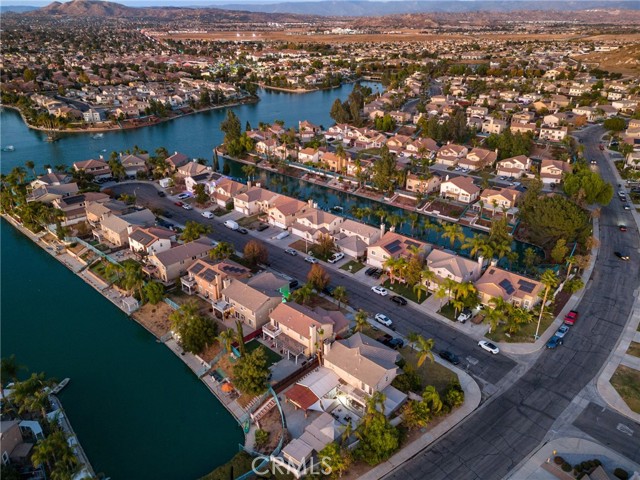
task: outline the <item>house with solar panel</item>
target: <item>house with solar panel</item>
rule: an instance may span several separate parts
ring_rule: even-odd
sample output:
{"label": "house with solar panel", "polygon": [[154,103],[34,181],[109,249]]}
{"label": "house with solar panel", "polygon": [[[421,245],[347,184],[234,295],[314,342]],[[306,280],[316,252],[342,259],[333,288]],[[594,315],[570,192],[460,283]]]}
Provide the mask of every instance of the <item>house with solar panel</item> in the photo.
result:
{"label": "house with solar panel", "polygon": [[402,257],[407,258],[412,255],[413,250],[418,249],[424,256],[433,248],[430,244],[390,231],[383,234],[382,238],[375,243],[367,247],[367,264],[374,267],[383,268],[385,262],[390,258],[397,258]]}
{"label": "house with solar panel", "polygon": [[220,299],[222,290],[228,283],[228,279],[245,279],[251,277],[251,270],[231,260],[221,260],[223,261],[212,260],[207,257],[194,260],[190,266],[186,269],[186,274],[180,278],[182,290],[189,295],[197,294],[203,298],[214,302]]}
{"label": "house with solar panel", "polygon": [[529,310],[538,303],[540,299],[539,295],[544,287],[541,282],[499,268],[491,265],[485,272],[479,280],[475,282],[481,303],[487,306],[492,298],[501,298],[517,307],[521,307]]}

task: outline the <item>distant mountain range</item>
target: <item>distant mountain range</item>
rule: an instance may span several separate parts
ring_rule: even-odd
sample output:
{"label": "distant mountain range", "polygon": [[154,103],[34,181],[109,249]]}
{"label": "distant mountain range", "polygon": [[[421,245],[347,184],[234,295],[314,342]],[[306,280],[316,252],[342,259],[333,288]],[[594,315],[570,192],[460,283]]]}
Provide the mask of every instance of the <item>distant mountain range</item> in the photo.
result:
{"label": "distant mountain range", "polygon": [[33,6],[11,5],[0,5],[0,13],[11,12],[18,13],[22,13],[34,10],[36,10],[40,7]]}

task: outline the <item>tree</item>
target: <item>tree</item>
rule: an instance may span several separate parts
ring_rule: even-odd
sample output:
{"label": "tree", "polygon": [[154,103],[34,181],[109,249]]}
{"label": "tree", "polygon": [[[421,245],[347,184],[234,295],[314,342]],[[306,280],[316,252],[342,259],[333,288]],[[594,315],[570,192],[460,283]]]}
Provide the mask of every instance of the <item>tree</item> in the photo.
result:
{"label": "tree", "polygon": [[186,243],[194,241],[199,239],[203,235],[209,234],[212,230],[211,226],[202,224],[194,221],[187,221],[184,230],[179,238]]}
{"label": "tree", "polygon": [[361,424],[357,430],[356,435],[360,441],[355,451],[356,456],[370,465],[375,465],[388,459],[400,446],[400,436],[398,430],[392,425],[383,413],[385,396],[380,392],[375,392],[367,401],[366,412]]}
{"label": "tree", "polygon": [[236,333],[233,329],[229,328],[221,332],[220,333],[217,338],[218,340],[223,346],[227,352],[231,352],[232,345],[236,339]]}
{"label": "tree", "polygon": [[337,302],[338,300],[338,307],[340,308],[342,303],[347,301],[348,297],[346,288],[343,286],[337,286],[333,292],[332,296]]}
{"label": "tree", "polygon": [[244,246],[243,256],[246,261],[252,265],[262,264],[266,264],[268,260],[268,251],[264,244],[257,240],[251,240]]}
{"label": "tree", "polygon": [[243,393],[255,396],[264,393],[267,389],[267,379],[269,372],[267,364],[267,358],[263,345],[256,349],[241,356],[233,368],[235,382],[235,386]]}
{"label": "tree", "polygon": [[489,308],[485,310],[484,322],[489,324],[490,328],[489,329],[489,333],[494,332],[500,322],[504,319],[504,314],[502,310],[494,307],[495,308]]}
{"label": "tree", "polygon": [[19,371],[27,368],[22,365],[18,364],[16,358],[15,354],[12,354],[8,357],[2,357],[0,365],[0,387],[2,390],[2,397],[5,398],[4,392],[4,388],[8,380],[12,380],[13,382],[17,382],[17,378]]}
{"label": "tree", "polygon": [[393,192],[395,184],[395,179],[397,174],[396,167],[396,161],[385,143],[381,149],[380,154],[380,158],[374,161],[372,169],[372,173],[371,180],[374,186],[380,191],[389,194]]}
{"label": "tree", "polygon": [[314,294],[313,287],[310,283],[306,283],[300,288],[294,291],[292,295],[295,301],[301,304],[305,304],[312,298]]}
{"label": "tree", "polygon": [[452,223],[448,223],[443,226],[442,238],[449,239],[452,249],[456,241],[464,242],[466,237],[465,236],[461,226],[457,224]]}
{"label": "tree", "polygon": [[448,406],[450,410],[457,407],[464,403],[464,392],[458,380],[454,378],[449,384],[445,390],[443,397],[444,404]]}
{"label": "tree", "polygon": [[420,335],[415,333],[410,333],[407,337],[410,342],[414,343],[414,348],[417,354],[417,361],[416,365],[419,369],[427,358],[432,362],[434,361],[432,350],[435,344],[434,339],[426,339]]}
{"label": "tree", "polygon": [[48,394],[45,388],[54,386],[54,381],[46,379],[44,373],[32,373],[30,377],[23,381],[19,382],[15,382],[9,397],[11,401],[18,409],[18,414],[23,414],[28,413],[34,415],[41,415],[44,419],[46,416],[46,410],[49,405]]}
{"label": "tree", "polygon": [[416,296],[419,303],[421,300],[422,294],[423,292],[428,293],[428,290],[427,286],[420,281],[420,282],[414,284],[412,288],[413,292]]}
{"label": "tree", "polygon": [[322,290],[329,284],[330,280],[330,276],[322,266],[318,264],[313,264],[307,276],[307,280],[309,284],[318,291]]}
{"label": "tree", "polygon": [[31,460],[34,467],[45,465],[50,473],[50,477],[54,480],[59,479],[71,479],[74,473],[78,470],[79,464],[78,460],[68,442],[64,432],[57,428],[45,438],[37,442],[33,449]]}
{"label": "tree", "polygon": [[209,200],[210,198],[208,194],[206,193],[205,186],[204,184],[197,184],[194,188],[195,198],[197,203],[201,205],[205,205]]}
{"label": "tree", "polygon": [[333,479],[337,478],[341,478],[344,473],[347,472],[352,462],[351,452],[345,448],[341,448],[337,443],[333,442],[327,445],[320,451],[318,455],[322,465],[326,468],[326,475]]}
{"label": "tree", "polygon": [[315,246],[315,250],[320,257],[329,257],[336,249],[335,243],[331,235],[325,234],[327,235],[320,235],[319,239]]}
{"label": "tree", "polygon": [[150,304],[155,305],[161,301],[164,297],[164,286],[158,282],[153,281],[147,283],[144,287],[144,294]]}
{"label": "tree", "polygon": [[35,170],[35,164],[33,161],[29,160],[25,162],[25,164],[26,168],[30,169],[32,172],[34,180],[37,176]]}
{"label": "tree", "polygon": [[205,318],[199,313],[197,304],[191,301],[184,304],[169,316],[172,324],[172,329],[177,332],[180,337],[180,343],[185,350],[195,354],[199,354],[204,350],[215,340],[217,331],[217,325],[209,319]]}
{"label": "tree", "polygon": [[483,235],[474,234],[473,237],[466,238],[461,246],[462,249],[468,249],[472,258],[476,258],[483,250],[487,243],[487,237]]}
{"label": "tree", "polygon": [[330,112],[330,117],[338,124],[349,123],[350,119],[350,114],[348,110],[344,106],[340,99],[336,98],[336,99],[332,105]]}
{"label": "tree", "polygon": [[557,240],[557,241],[554,247],[551,252],[551,256],[555,263],[562,263],[566,257],[569,251],[567,244],[565,239],[561,238]]}
{"label": "tree", "polygon": [[546,270],[542,275],[540,279],[541,283],[545,286],[543,298],[542,303],[540,306],[540,312],[537,325],[535,335],[536,340],[538,337],[539,330],[549,292],[553,288],[557,287],[558,281],[557,276],[553,270]]}
{"label": "tree", "polygon": [[240,121],[236,115],[233,110],[229,109],[226,116],[225,120],[222,121],[220,125],[220,129],[224,134],[224,144],[228,146],[231,142],[239,140],[242,134]]}
{"label": "tree", "polygon": [[368,326],[368,320],[367,322],[368,313],[361,309],[359,309],[354,316],[356,324],[354,330],[354,331],[359,332],[361,332],[364,328]]}
{"label": "tree", "polygon": [[403,422],[405,426],[409,429],[423,428],[427,426],[431,419],[431,412],[425,401],[409,400],[402,410]]}
{"label": "tree", "polygon": [[141,300],[143,299],[144,275],[142,271],[142,267],[139,263],[132,260],[123,261],[123,273],[122,286],[132,295],[137,291]]}
{"label": "tree", "polygon": [[431,385],[426,387],[422,395],[423,400],[429,407],[430,411],[434,414],[438,414],[442,410],[443,404],[439,394],[434,386]]}
{"label": "tree", "polygon": [[619,117],[612,117],[614,118],[609,118],[605,120],[603,124],[604,128],[610,131],[619,132],[626,128],[626,123],[624,119]]}
{"label": "tree", "polygon": [[579,204],[591,204],[608,205],[613,197],[613,186],[609,183],[603,180],[601,176],[596,172],[592,171],[585,167],[577,167],[577,170],[573,173],[566,175],[563,185],[564,192]]}
{"label": "tree", "polygon": [[209,257],[214,260],[220,260],[227,259],[232,256],[235,252],[235,248],[232,244],[228,242],[222,241],[217,244],[213,249],[209,251]]}

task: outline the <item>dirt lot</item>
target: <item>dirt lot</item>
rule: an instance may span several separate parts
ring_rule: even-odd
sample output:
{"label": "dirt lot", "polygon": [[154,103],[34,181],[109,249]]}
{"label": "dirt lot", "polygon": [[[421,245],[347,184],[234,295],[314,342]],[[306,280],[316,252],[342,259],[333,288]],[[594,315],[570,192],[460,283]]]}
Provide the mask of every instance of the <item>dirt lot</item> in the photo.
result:
{"label": "dirt lot", "polygon": [[169,315],[174,311],[169,305],[164,302],[159,302],[158,304],[152,305],[148,303],[144,305],[132,315],[133,318],[144,326],[157,337],[160,338],[170,330],[170,324]]}
{"label": "dirt lot", "polygon": [[263,452],[272,452],[277,445],[283,430],[282,425],[282,421],[277,407],[273,407],[268,414],[259,421],[259,426],[261,429],[269,432],[268,444],[257,450]]}
{"label": "dirt lot", "polygon": [[626,74],[640,74],[640,45],[636,44],[622,47],[616,50],[609,52],[598,52],[577,56],[575,58],[587,63],[598,63],[598,67],[604,70]]}

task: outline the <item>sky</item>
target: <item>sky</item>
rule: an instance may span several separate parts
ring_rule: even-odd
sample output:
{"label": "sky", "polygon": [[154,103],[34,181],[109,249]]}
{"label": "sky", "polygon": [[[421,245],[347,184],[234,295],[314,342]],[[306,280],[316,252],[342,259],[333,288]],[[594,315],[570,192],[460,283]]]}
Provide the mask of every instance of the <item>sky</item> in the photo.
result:
{"label": "sky", "polygon": [[[218,4],[251,3],[261,4],[270,3],[303,2],[306,1],[330,1],[328,0],[102,0],[105,1],[111,1],[125,5],[134,7],[145,6],[209,6]],[[46,6],[55,0],[1,0],[1,4],[8,5],[33,6]],[[402,0],[368,0],[371,1],[404,1]],[[72,0],[57,0],[63,3]],[[472,0],[459,0],[462,1],[474,1]],[[428,1],[439,1],[437,0],[425,0]]]}

